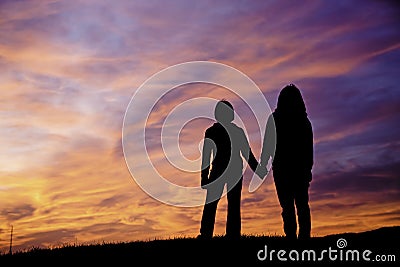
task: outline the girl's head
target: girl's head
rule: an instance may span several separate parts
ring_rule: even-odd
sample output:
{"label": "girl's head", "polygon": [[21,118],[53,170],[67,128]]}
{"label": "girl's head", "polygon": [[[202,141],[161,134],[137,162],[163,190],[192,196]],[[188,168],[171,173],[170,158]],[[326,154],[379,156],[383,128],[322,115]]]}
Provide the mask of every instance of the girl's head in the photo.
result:
{"label": "girl's head", "polygon": [[289,84],[282,89],[278,97],[277,108],[278,111],[284,113],[298,114],[302,114],[306,113],[306,109],[304,101],[300,91],[294,84]]}

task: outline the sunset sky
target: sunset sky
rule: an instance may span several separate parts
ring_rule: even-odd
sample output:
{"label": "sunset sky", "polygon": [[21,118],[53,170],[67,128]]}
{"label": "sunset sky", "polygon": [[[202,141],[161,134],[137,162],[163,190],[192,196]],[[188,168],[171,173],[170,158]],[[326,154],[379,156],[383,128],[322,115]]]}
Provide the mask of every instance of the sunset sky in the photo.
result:
{"label": "sunset sky", "polygon": [[[133,178],[127,166],[122,147],[122,128],[125,114],[133,94],[149,77],[170,66],[190,61],[207,61],[223,63],[244,73],[259,87],[273,110],[280,90],[288,83],[295,83],[301,90],[314,131],[315,159],[310,194],[313,236],[354,231],[364,231],[386,226],[400,225],[400,57],[400,7],[393,1],[151,1],[98,1],[93,0],[63,1],[51,0],[14,1],[0,1],[0,252],[8,252],[11,224],[14,229],[13,250],[35,247],[52,247],[64,244],[148,240],[184,236],[195,237],[199,232],[202,206],[180,207],[164,204],[145,193]],[[159,101],[149,119],[147,132],[150,144],[148,154],[161,174],[169,180],[184,185],[199,186],[201,175],[197,172],[182,174],[164,160],[160,143],[160,127],[168,114],[180,103],[198,97],[231,100],[240,119],[244,122],[254,154],[259,158],[261,145],[250,109],[235,95],[224,88],[208,84],[190,84],[175,89]],[[272,176],[268,176],[259,189],[252,193],[247,190],[252,173],[246,171],[242,197],[242,234],[282,235],[282,221]],[[189,159],[200,158],[199,145],[205,129],[212,124],[212,120],[200,119],[186,123],[180,135],[181,152]],[[225,234],[226,197],[218,207],[215,234]],[[147,155],[139,154],[131,160],[139,161]],[[194,113],[203,108],[194,106]]]}

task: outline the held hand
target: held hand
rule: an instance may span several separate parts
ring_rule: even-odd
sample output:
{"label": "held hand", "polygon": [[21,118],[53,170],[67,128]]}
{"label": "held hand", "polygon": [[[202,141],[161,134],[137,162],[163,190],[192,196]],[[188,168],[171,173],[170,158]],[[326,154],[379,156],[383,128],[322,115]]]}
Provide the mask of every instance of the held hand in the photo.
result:
{"label": "held hand", "polygon": [[268,171],[266,167],[264,165],[264,167],[260,165],[259,165],[256,170],[256,174],[262,179],[264,179],[268,173]]}
{"label": "held hand", "polygon": [[207,189],[207,188],[208,182],[209,184],[208,178],[203,178],[202,176],[201,183],[201,188],[203,189]]}

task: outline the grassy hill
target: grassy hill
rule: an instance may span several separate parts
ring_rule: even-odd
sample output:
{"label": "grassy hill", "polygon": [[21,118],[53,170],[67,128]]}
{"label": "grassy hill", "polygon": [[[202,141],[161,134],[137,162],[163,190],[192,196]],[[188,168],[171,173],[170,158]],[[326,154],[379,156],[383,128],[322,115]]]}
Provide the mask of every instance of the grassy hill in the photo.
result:
{"label": "grassy hill", "polygon": [[334,265],[338,264],[355,265],[395,266],[400,262],[400,251],[399,247],[400,233],[400,226],[387,227],[360,233],[347,233],[330,235],[323,237],[314,237],[307,241],[289,242],[282,237],[274,236],[242,236],[240,240],[228,240],[223,237],[215,237],[211,240],[199,240],[195,238],[176,238],[164,240],[142,241],[137,241],[125,243],[109,243],[90,245],[66,246],[54,249],[33,249],[23,252],[0,256],[0,266],[10,266],[21,263],[48,265],[54,266],[58,264],[82,264],[87,263],[93,266],[99,264],[124,264],[130,266],[154,265],[156,264],[180,266],[197,265],[202,264],[210,266],[246,264],[244,266],[299,265]]}

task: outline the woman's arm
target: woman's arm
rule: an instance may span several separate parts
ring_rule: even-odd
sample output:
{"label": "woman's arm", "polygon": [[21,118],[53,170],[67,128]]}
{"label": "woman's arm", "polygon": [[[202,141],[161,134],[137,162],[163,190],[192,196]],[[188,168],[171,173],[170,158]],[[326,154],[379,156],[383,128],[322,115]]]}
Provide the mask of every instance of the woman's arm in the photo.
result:
{"label": "woman's arm", "polygon": [[272,114],[271,114],[268,119],[266,127],[264,136],[262,149],[261,153],[260,164],[262,166],[266,166],[270,158],[274,156],[275,149],[276,143],[276,132],[274,118]]}

